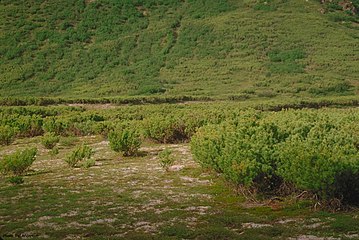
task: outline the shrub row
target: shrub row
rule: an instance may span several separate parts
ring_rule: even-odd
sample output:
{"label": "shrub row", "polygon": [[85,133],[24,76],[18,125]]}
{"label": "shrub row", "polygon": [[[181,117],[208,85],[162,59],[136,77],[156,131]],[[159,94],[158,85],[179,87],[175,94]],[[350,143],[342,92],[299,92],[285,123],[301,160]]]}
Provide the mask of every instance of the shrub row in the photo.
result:
{"label": "shrub row", "polygon": [[154,96],[149,97],[138,97],[116,98],[81,98],[77,99],[63,98],[44,98],[40,97],[38,98],[34,97],[14,98],[10,97],[6,98],[0,98],[0,106],[31,106],[29,105],[38,106],[46,106],[60,104],[152,104],[173,103],[177,103],[189,101],[209,101],[213,100],[209,97],[182,96],[172,96],[168,97]]}
{"label": "shrub row", "polygon": [[201,128],[192,139],[191,143],[192,151],[196,160],[206,167],[211,168],[222,174],[229,180],[237,184],[249,187],[254,187],[263,192],[277,192],[283,183],[289,183],[299,190],[306,190],[316,194],[323,199],[339,198],[347,202],[359,204],[359,115],[356,111],[334,110],[316,111],[304,110],[292,110],[275,113],[245,112],[240,116],[217,125],[211,125]]}

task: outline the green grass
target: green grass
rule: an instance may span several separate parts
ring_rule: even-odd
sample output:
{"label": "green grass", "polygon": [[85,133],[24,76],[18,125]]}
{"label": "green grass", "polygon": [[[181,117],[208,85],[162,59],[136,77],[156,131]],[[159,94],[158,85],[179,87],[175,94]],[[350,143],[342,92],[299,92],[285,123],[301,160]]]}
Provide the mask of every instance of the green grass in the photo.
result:
{"label": "green grass", "polygon": [[[336,5],[322,5],[316,0],[294,2],[279,0],[264,1],[232,0],[210,1],[197,0],[181,1],[166,0],[158,1],[117,1],[111,0],[46,2],[42,1],[1,1],[0,22],[0,97],[18,96],[84,97],[133,96],[145,95],[164,96],[201,96],[224,97],[249,93],[245,98],[273,99],[306,98],[316,98],[320,96],[358,95],[358,64],[356,60],[358,36],[357,17],[344,12]],[[325,15],[320,12],[320,8],[326,9]]]}
{"label": "green grass", "polygon": [[[300,207],[301,211],[296,210],[296,204],[282,203],[279,210],[266,206],[253,206],[235,193],[230,186],[226,185],[224,180],[202,170],[190,158],[189,152],[184,153],[182,149],[187,149],[188,145],[151,145],[146,148],[147,156],[141,157],[119,159],[99,137],[89,137],[79,138],[95,148],[102,148],[95,154],[95,158],[107,158],[97,162],[97,166],[87,169],[74,169],[66,167],[63,159],[73,147],[62,148],[57,159],[52,159],[41,145],[39,137],[31,143],[39,148],[39,156],[32,169],[40,174],[30,174],[25,177],[25,184],[14,186],[4,181],[0,182],[1,203],[0,208],[1,217],[0,236],[9,239],[27,236],[31,239],[39,239],[49,237],[54,239],[84,237],[114,239],[209,239],[280,239],[302,235],[329,236],[341,236],[357,231],[357,211],[346,213],[312,212],[308,206]],[[165,147],[171,148],[178,158],[177,164],[184,164],[186,168],[177,172],[162,170],[156,153]],[[21,139],[1,150],[0,154],[27,146],[29,139]],[[314,228],[309,227],[316,222],[324,224]]]}
{"label": "green grass", "polygon": [[[72,238],[111,239],[284,239],[291,237],[308,236],[348,238],[358,231],[358,209],[334,213],[310,210],[314,203],[310,200],[296,201],[290,198],[278,203],[270,204],[264,200],[254,203],[235,193],[232,186],[212,172],[202,169],[193,161],[187,144],[161,145],[145,140],[140,156],[125,158],[110,150],[105,138],[94,133],[106,134],[107,129],[119,124],[135,126],[145,120],[162,121],[167,117],[215,122],[235,116],[240,110],[252,107],[263,111],[291,108],[313,108],[358,106],[359,85],[358,44],[358,15],[342,9],[337,0],[322,5],[319,0],[299,1],[275,0],[220,0],[216,1],[194,0],[179,1],[175,0],[74,0],[55,1],[32,0],[5,0],[0,3],[0,123],[18,128],[21,132],[10,146],[0,146],[0,158],[18,149],[38,147],[37,159],[21,185],[13,185],[0,175],[0,238],[59,239]],[[95,150],[96,165],[87,169],[67,167],[64,158],[83,141]],[[40,144],[41,137],[26,138],[41,135],[42,128],[58,130],[61,135],[57,155],[53,155]],[[171,148],[176,159],[175,164],[184,166],[183,170],[164,172],[156,155],[165,148]],[[58,120],[58,125],[51,125],[51,118]],[[355,0],[352,5],[359,9],[359,2]],[[21,107],[4,106],[37,105]],[[75,106],[63,106],[68,104],[80,104]]]}

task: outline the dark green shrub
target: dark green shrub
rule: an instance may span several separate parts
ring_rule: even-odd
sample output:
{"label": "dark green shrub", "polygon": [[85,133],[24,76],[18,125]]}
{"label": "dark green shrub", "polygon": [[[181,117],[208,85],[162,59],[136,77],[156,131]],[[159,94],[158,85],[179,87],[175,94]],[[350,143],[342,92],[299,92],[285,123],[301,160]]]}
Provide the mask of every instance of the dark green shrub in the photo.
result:
{"label": "dark green shrub", "polygon": [[127,128],[118,128],[118,129],[111,131],[108,135],[108,137],[110,144],[111,149],[117,152],[122,152],[124,156],[131,156],[135,155],[138,151],[141,145],[141,141],[140,134],[135,130]]}
{"label": "dark green shrub", "polygon": [[294,49],[292,50],[275,50],[268,52],[268,56],[271,62],[269,65],[269,70],[270,68],[271,73],[300,73],[304,72],[304,68],[305,66],[299,63],[297,61],[306,57],[306,53],[303,50],[299,49]]}
{"label": "dark green shrub", "polygon": [[84,144],[80,145],[82,146],[79,146],[72,151],[70,155],[69,154],[65,160],[65,162],[71,167],[76,167],[78,163],[84,161],[88,161],[92,156],[94,152],[93,152],[92,148]]}
{"label": "dark green shrub", "polygon": [[58,136],[53,133],[49,132],[47,133],[42,137],[41,142],[45,148],[49,149],[53,149],[59,141],[60,140],[59,136]]}
{"label": "dark green shrub", "polygon": [[15,129],[7,125],[3,126],[0,126],[0,144],[3,145],[10,145],[13,141],[15,137],[17,131],[15,131]]}
{"label": "dark green shrub", "polygon": [[30,149],[26,149],[22,151],[19,150],[12,154],[4,156],[4,157],[0,163],[0,171],[6,174],[10,173],[17,176],[21,175],[26,172],[35,160],[36,158],[37,149],[36,148],[32,148]]}

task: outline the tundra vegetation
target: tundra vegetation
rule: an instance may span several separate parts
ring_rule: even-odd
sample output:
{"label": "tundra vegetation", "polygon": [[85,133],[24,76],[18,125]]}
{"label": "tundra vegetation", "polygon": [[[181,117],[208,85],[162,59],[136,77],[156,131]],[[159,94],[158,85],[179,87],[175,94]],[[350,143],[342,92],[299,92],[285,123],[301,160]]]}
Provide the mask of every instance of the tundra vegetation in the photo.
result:
{"label": "tundra vegetation", "polygon": [[219,0],[215,1],[193,0],[66,0],[62,1],[2,0],[0,7],[0,239],[83,239],[359,239],[359,144],[358,17],[359,1],[319,0],[298,1],[276,0]]}
{"label": "tundra vegetation", "polygon": [[[318,109],[289,109],[277,110],[281,105],[258,105],[256,109],[235,101],[221,102],[195,102],[183,104],[127,105],[39,106],[10,106],[1,108],[2,126],[16,131],[11,143],[0,148],[2,173],[0,187],[2,193],[0,210],[3,224],[0,230],[2,237],[55,238],[92,236],[114,238],[143,238],[147,237],[204,239],[214,236],[221,238],[251,238],[278,239],[314,236],[319,237],[355,238],[359,225],[356,208],[358,204],[359,138],[359,113],[356,107],[326,107]],[[44,142],[50,142],[59,151],[55,156]],[[23,122],[32,127],[21,127]]]}

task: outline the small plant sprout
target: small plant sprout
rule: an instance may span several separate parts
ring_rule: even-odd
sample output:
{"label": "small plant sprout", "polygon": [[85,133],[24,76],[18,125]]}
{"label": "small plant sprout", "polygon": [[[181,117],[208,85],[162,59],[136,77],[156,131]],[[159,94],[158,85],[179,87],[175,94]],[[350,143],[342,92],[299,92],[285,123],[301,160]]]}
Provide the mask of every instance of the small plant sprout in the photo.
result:
{"label": "small plant sprout", "polygon": [[173,156],[172,155],[172,150],[168,148],[166,148],[158,154],[159,160],[160,158],[160,163],[161,167],[168,171],[170,166],[172,166],[175,160]]}

